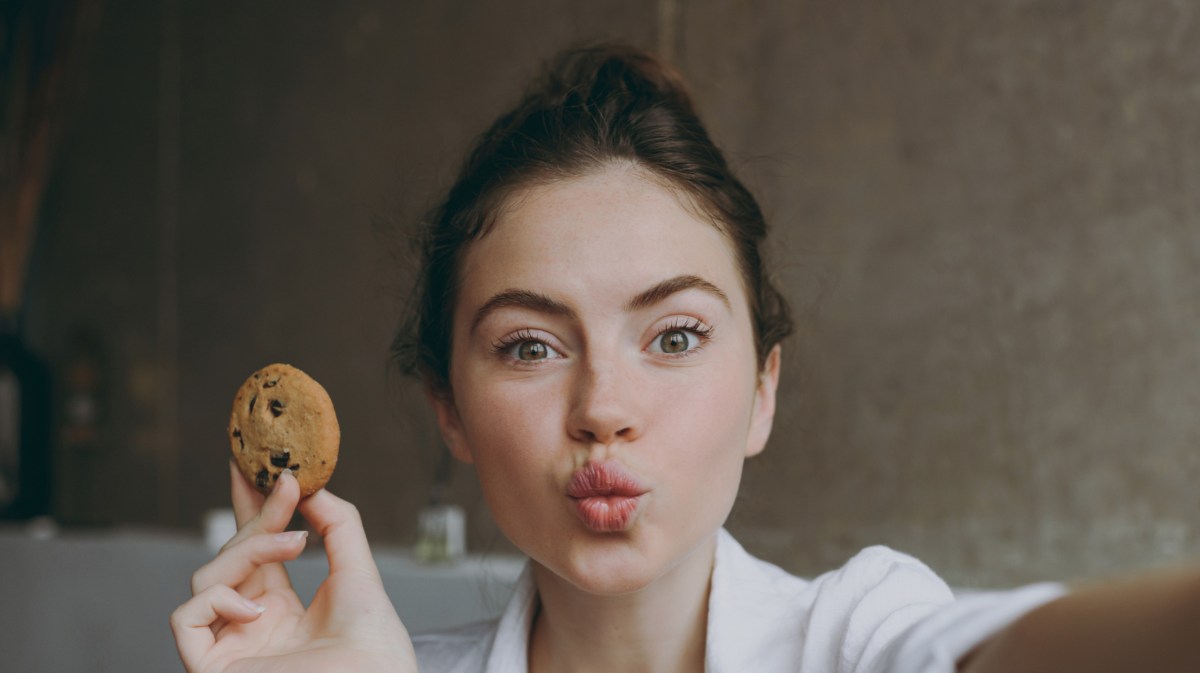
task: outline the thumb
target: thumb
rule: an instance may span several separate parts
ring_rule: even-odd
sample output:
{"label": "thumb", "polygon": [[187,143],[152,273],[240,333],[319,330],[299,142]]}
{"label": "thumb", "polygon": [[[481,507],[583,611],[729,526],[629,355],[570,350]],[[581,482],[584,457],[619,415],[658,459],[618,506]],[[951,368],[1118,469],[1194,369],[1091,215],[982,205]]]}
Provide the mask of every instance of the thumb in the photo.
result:
{"label": "thumb", "polygon": [[372,578],[382,586],[378,570],[370,550],[358,509],[352,504],[323,489],[300,502],[298,509],[324,539],[331,575],[341,572],[351,572]]}

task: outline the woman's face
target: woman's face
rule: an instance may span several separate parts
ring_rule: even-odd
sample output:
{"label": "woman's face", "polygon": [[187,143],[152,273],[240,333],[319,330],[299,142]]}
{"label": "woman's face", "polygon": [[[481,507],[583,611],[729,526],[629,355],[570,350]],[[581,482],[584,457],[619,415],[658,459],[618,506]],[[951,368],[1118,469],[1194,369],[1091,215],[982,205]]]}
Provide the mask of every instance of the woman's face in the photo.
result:
{"label": "woman's face", "polygon": [[456,457],[474,463],[493,516],[506,535],[531,558],[579,588],[594,593],[621,593],[642,588],[677,565],[721,527],[734,503],[744,458],[762,450],[771,426],[778,369],[778,349],[759,376],[749,311],[732,250],[722,233],[635,167],[619,164],[593,174],[523,190],[510,199],[490,233],[472,244],[465,256],[454,320],[450,375],[452,400],[434,400],[444,437]]}

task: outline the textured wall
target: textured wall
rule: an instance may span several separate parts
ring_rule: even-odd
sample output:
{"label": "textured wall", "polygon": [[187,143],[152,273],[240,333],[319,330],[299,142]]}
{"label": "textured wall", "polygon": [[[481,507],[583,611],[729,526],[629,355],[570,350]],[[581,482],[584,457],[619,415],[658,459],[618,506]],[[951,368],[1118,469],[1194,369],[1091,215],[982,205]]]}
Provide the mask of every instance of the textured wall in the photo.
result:
{"label": "textured wall", "polygon": [[[1200,26],[1189,3],[1127,2],[659,2],[464,2],[221,5],[178,0],[178,34],[158,3],[110,1],[75,135],[66,149],[35,271],[31,321],[44,351],[61,356],[70,326],[90,325],[108,341],[113,376],[110,445],[93,466],[119,486],[93,496],[107,521],[152,521],[191,528],[225,497],[224,426],[232,393],[250,370],[273,360],[293,361],[325,383],[340,411],[346,456],[331,487],[360,504],[374,540],[407,542],[431,472],[436,442],[418,394],[384,372],[407,269],[395,254],[402,223],[422,210],[455,168],[468,141],[513,97],[538,60],[576,39],[614,35],[648,47],[664,40],[693,84],[703,115],[761,199],[777,230],[779,270],[802,323],[788,355],[776,431],[766,454],[752,463],[731,526],[752,550],[798,572],[815,573],[878,541],[917,554],[956,583],[998,585],[1040,578],[1074,578],[1185,558],[1200,551],[1194,482],[1200,470],[1200,221]],[[475,545],[495,544],[471,473],[459,471],[455,498],[471,507]],[[154,371],[161,363],[164,309],[177,312],[178,387]],[[177,49],[178,117],[164,104],[163,45]],[[177,254],[163,247],[163,212],[177,212]],[[174,157],[178,194],[163,208],[164,163]],[[162,152],[164,122],[178,125],[177,153]],[[179,281],[174,303],[161,301],[164,275]],[[178,401],[176,421],[161,419],[163,395]]]}
{"label": "textured wall", "polygon": [[999,584],[1043,577],[1079,577],[1187,557],[1200,551],[1195,484],[1200,470],[1200,178],[1200,22],[1191,3],[1081,2],[756,3],[758,7],[703,1],[685,5],[681,55],[716,132],[745,162],[784,243],[782,275],[807,312],[792,351],[776,435],[762,463],[750,471],[735,527],[761,552],[806,570],[827,567],[863,545],[879,540],[916,554],[958,582]]}

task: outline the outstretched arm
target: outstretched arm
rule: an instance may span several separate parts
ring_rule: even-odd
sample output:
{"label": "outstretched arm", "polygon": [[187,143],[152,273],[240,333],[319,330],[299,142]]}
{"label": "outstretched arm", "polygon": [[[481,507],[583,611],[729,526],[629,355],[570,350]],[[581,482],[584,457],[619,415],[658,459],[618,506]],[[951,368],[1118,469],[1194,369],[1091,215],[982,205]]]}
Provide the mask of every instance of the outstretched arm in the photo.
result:
{"label": "outstretched arm", "polygon": [[1115,582],[1083,587],[1028,613],[972,652],[959,666],[961,673],[1061,673],[1079,671],[1090,673],[1126,673],[1132,671],[1153,671],[1157,673],[1194,673],[1200,670],[1200,569],[1161,572]]}

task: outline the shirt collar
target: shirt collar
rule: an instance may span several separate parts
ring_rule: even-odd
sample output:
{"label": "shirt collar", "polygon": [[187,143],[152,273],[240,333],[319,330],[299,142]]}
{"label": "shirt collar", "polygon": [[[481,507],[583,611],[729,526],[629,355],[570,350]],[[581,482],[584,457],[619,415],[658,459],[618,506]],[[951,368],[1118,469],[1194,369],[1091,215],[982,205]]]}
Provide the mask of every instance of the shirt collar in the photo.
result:
{"label": "shirt collar", "polygon": [[[750,670],[771,670],[779,662],[798,661],[803,638],[796,629],[804,609],[803,602],[795,600],[796,594],[807,583],[751,556],[723,527],[718,534],[708,606],[705,673],[740,673]],[[484,669],[485,673],[528,673],[528,649],[533,618],[537,607],[537,594],[531,566],[527,564],[497,624],[495,638]]]}
{"label": "shirt collar", "polygon": [[808,583],[750,555],[723,527],[719,532],[708,606],[705,663],[705,673],[738,673],[749,671],[793,670],[796,662],[801,661],[804,617],[808,607],[800,595]]}
{"label": "shirt collar", "polygon": [[485,673],[528,673],[528,651],[533,617],[537,606],[537,595],[531,564],[527,562],[513,593],[498,621],[495,636],[484,669]]}

